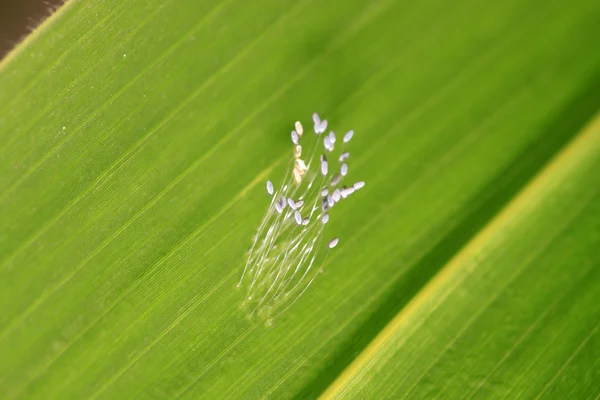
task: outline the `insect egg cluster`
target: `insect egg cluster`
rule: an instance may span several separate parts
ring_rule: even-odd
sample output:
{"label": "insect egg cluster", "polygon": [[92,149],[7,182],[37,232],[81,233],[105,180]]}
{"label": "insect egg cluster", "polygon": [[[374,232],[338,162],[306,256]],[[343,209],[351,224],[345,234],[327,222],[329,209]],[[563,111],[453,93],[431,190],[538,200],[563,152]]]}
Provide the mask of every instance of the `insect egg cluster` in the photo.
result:
{"label": "insect egg cluster", "polygon": [[353,130],[347,131],[339,141],[333,131],[326,133],[328,122],[315,113],[312,118],[314,134],[306,134],[301,122],[296,122],[290,136],[293,148],[290,165],[280,184],[276,186],[270,180],[266,182],[266,191],[271,200],[247,257],[247,261],[239,285],[245,285],[247,293],[243,304],[250,316],[258,315],[270,321],[289,308],[307,289],[321,270],[329,251],[339,244],[338,237],[324,239],[325,227],[335,206],[365,185],[363,181],[348,183],[350,152],[346,150],[354,134]]}

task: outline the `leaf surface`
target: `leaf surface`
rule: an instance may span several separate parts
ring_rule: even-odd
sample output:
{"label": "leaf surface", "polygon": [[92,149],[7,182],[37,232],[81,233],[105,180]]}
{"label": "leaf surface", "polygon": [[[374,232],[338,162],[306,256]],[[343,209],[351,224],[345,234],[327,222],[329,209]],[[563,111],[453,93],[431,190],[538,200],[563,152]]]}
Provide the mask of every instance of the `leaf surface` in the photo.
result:
{"label": "leaf surface", "polygon": [[374,394],[387,398],[592,398],[600,393],[598,358],[600,354],[600,306],[597,300],[600,290],[598,249],[600,244],[600,191],[596,183],[600,172],[600,117],[597,117],[521,194],[446,266],[380,334],[345,372],[324,397],[343,398],[366,398]]}
{"label": "leaf surface", "polygon": [[[0,392],[3,398],[313,398],[324,392],[415,295],[570,141],[597,110],[600,103],[598,3],[594,1],[554,2],[508,1],[491,4],[469,0],[455,2],[347,1],[342,8],[338,1],[173,1],[143,0],[89,2],[71,0],[0,64]],[[308,125],[312,112],[319,111],[337,132],[355,129],[349,174],[368,185],[333,212],[325,234],[341,238],[323,266],[323,273],[293,307],[268,328],[262,321],[248,320],[240,309],[245,292],[236,289],[248,247],[268,203],[263,182],[280,179],[292,155],[289,134],[296,118]]]}

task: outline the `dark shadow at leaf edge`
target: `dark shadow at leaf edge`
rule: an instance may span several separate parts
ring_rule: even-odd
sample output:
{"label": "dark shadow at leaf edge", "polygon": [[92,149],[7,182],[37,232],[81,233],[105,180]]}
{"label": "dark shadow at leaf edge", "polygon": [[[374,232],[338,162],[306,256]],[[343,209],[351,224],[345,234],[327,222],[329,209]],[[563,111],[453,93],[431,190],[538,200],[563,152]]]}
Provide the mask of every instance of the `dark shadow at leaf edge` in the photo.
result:
{"label": "dark shadow at leaf edge", "polygon": [[[515,195],[562,149],[568,144],[600,108],[600,72],[589,78],[587,85],[549,122],[537,141],[531,143],[521,154],[469,203],[464,208],[466,216],[451,230],[404,275],[397,280],[384,295],[379,308],[365,320],[361,326],[332,353],[316,373],[315,378],[300,390],[294,399],[308,399],[317,398],[342,372],[354,359],[394,317],[440,270],[463,247],[496,215],[500,212]],[[401,264],[400,255],[394,263]]]}

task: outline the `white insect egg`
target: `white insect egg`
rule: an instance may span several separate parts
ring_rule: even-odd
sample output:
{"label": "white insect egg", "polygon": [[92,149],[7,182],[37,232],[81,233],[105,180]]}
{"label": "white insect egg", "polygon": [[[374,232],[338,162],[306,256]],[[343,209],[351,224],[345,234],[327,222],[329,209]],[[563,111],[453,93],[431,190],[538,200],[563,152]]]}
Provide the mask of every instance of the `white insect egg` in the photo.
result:
{"label": "white insect egg", "polygon": [[336,136],[334,132],[332,131],[330,131],[329,136],[331,145],[332,143],[333,145],[336,141]]}
{"label": "white insect egg", "polygon": [[345,152],[340,155],[339,160],[340,162],[344,162],[349,158],[350,154],[349,152]]}
{"label": "white insect egg", "polygon": [[281,204],[278,202],[276,202],[274,206],[276,211],[280,214],[281,214],[283,210],[282,209]]}
{"label": "white insect egg", "polygon": [[339,240],[338,238],[334,238],[329,242],[328,246],[330,249],[335,247],[338,244]]}
{"label": "white insect egg", "polygon": [[318,133],[323,133],[327,129],[328,121],[326,120],[322,120],[320,124],[320,132]]}
{"label": "white insect egg", "polygon": [[344,136],[343,141],[344,143],[348,143],[352,138],[354,134],[354,132],[353,130],[349,130]]}
{"label": "white insect egg", "polygon": [[295,203],[295,207],[296,209],[300,209],[304,204],[304,200],[301,199],[296,202]]}
{"label": "white insect egg", "polygon": [[331,145],[329,136],[325,136],[323,140],[324,147],[325,149],[330,151],[330,147]]}
{"label": "white insect egg", "polygon": [[298,168],[294,168],[292,172],[292,175],[294,180],[298,185],[301,183],[303,174],[302,175],[302,171]]}
{"label": "white insect egg", "polygon": [[295,124],[295,129],[299,136],[302,136],[303,134],[303,127],[300,121],[296,121]]}
{"label": "white insect egg", "polygon": [[304,226],[308,225],[309,221],[310,221],[309,218],[306,218],[302,220],[302,225]]}
{"label": "white insect egg", "polygon": [[287,201],[290,208],[294,210],[296,209],[296,204],[292,198],[288,198]]}
{"label": "white insect egg", "polygon": [[354,190],[358,190],[365,186],[365,182],[364,181],[360,181],[353,184],[353,186]]}
{"label": "white insect egg", "polygon": [[332,178],[331,182],[331,186],[336,186],[340,181],[342,177],[341,175],[337,174]]}
{"label": "white insect egg", "polygon": [[326,121],[320,121],[319,123],[315,123],[315,133],[319,135],[323,133],[325,131],[327,123]]}
{"label": "white insect egg", "polygon": [[280,200],[280,203],[282,210],[285,209],[287,203],[286,198],[285,196],[282,196]]}
{"label": "white insect egg", "polygon": [[354,188],[352,187],[348,188],[346,188],[342,189],[341,194],[341,195],[343,198],[347,198],[348,196],[354,192]]}
{"label": "white insect egg", "polygon": [[340,172],[342,176],[346,176],[348,172],[348,165],[345,163],[341,165],[341,167]]}
{"label": "white insect egg", "polygon": [[335,202],[337,202],[339,201],[341,197],[341,193],[340,189],[336,189],[333,193],[332,196]]}
{"label": "white insect egg", "polygon": [[321,120],[318,113],[314,112],[312,115],[312,119],[314,123],[315,124],[319,124],[320,126]]}
{"label": "white insect egg", "polygon": [[294,216],[296,222],[299,226],[302,222],[302,218],[301,215],[299,211],[295,211]]}
{"label": "white insect egg", "polygon": [[331,196],[327,196],[327,202],[329,208],[330,206],[330,208],[334,206],[335,202],[334,197],[330,195]]}
{"label": "white insect egg", "polygon": [[321,219],[322,223],[322,224],[326,224],[328,222],[329,218],[329,214],[324,214]]}
{"label": "white insect egg", "polygon": [[323,176],[326,176],[328,172],[328,164],[327,160],[323,160],[321,163],[321,172]]}
{"label": "white insect egg", "polygon": [[269,195],[273,195],[274,191],[273,183],[269,180],[266,183],[266,188],[267,192]]}
{"label": "white insect egg", "polygon": [[296,164],[300,170],[301,169],[302,171],[306,171],[308,168],[305,163],[302,159],[296,159]]}
{"label": "white insect egg", "polygon": [[327,196],[329,192],[328,188],[323,188],[320,193],[321,196]]}
{"label": "white insect egg", "polygon": [[294,144],[297,145],[299,144],[299,136],[298,134],[294,129],[291,133],[291,139]]}

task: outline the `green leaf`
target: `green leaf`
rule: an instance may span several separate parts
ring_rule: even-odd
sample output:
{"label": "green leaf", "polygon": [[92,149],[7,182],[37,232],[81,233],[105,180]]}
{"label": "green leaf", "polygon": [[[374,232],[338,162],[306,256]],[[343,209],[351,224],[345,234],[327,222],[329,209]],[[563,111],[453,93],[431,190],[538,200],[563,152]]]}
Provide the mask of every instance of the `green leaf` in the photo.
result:
{"label": "green leaf", "polygon": [[[593,236],[594,208],[582,204],[576,193],[592,196],[596,142],[553,174],[565,185],[558,213],[549,188],[534,216],[519,215],[514,239],[481,238],[480,233],[514,199],[598,110],[600,102],[597,1],[547,2],[513,0],[497,2],[310,1],[107,0],[99,2],[70,1],[0,63],[0,398],[313,398],[338,386],[380,339],[412,304],[441,301],[427,283],[445,281],[446,272],[468,268],[446,263],[459,252],[472,252],[473,243],[498,247],[496,260],[482,261],[472,276],[493,276],[498,280],[464,279],[470,290],[453,292],[457,303],[476,307],[492,302],[495,311],[473,322],[474,349],[490,358],[468,358],[465,364],[444,349],[478,310],[444,307],[435,312],[443,334],[434,338],[429,330],[417,339],[431,341],[422,351],[396,346],[368,372],[376,377],[417,365],[398,385],[422,385],[404,393],[405,386],[381,387],[365,378],[352,378],[347,391],[364,389],[372,399],[448,388],[448,397],[461,397],[481,384],[480,395],[503,383],[493,368],[511,346],[522,350],[508,355],[520,369],[496,369],[510,382],[540,381],[521,397],[535,397],[558,370],[536,364],[536,354],[557,335],[568,334],[575,344],[542,355],[563,363],[573,354],[595,355],[577,359],[577,367],[593,371],[598,352],[590,338],[584,353],[572,351],[594,330],[593,283]],[[320,112],[337,132],[355,129],[349,174],[368,185],[333,211],[325,235],[341,239],[323,266],[323,272],[297,302],[269,327],[260,319],[248,319],[241,306],[246,292],[236,289],[253,236],[268,205],[263,182],[281,177],[292,155],[289,134],[298,118],[308,126],[313,111]],[[539,278],[529,296],[525,279],[517,281],[513,297],[493,298],[508,280],[519,251],[543,242],[543,233],[558,237],[547,275],[538,275],[545,264],[536,264],[528,273]],[[545,332],[531,348],[518,340],[535,312],[542,318],[533,328]],[[574,363],[567,363],[558,380],[583,381]],[[566,313],[560,321],[543,312],[554,304]],[[573,235],[560,233],[560,225],[575,217]],[[513,321],[514,331],[497,330],[497,320]],[[593,385],[580,385],[582,396],[593,395]],[[402,329],[426,329],[403,322]],[[478,336],[489,322],[490,336]],[[565,333],[561,322],[577,326]],[[432,374],[415,383],[418,373]],[[559,171],[573,171],[573,181]],[[568,268],[571,256],[580,266]]]}
{"label": "green leaf", "polygon": [[600,243],[600,191],[597,184],[600,171],[600,116],[583,132],[497,217],[442,270],[394,319],[331,387],[326,398],[368,398],[370,393],[379,393],[388,398],[591,398],[600,393],[600,370],[598,366],[600,331],[600,258],[597,253]]}

